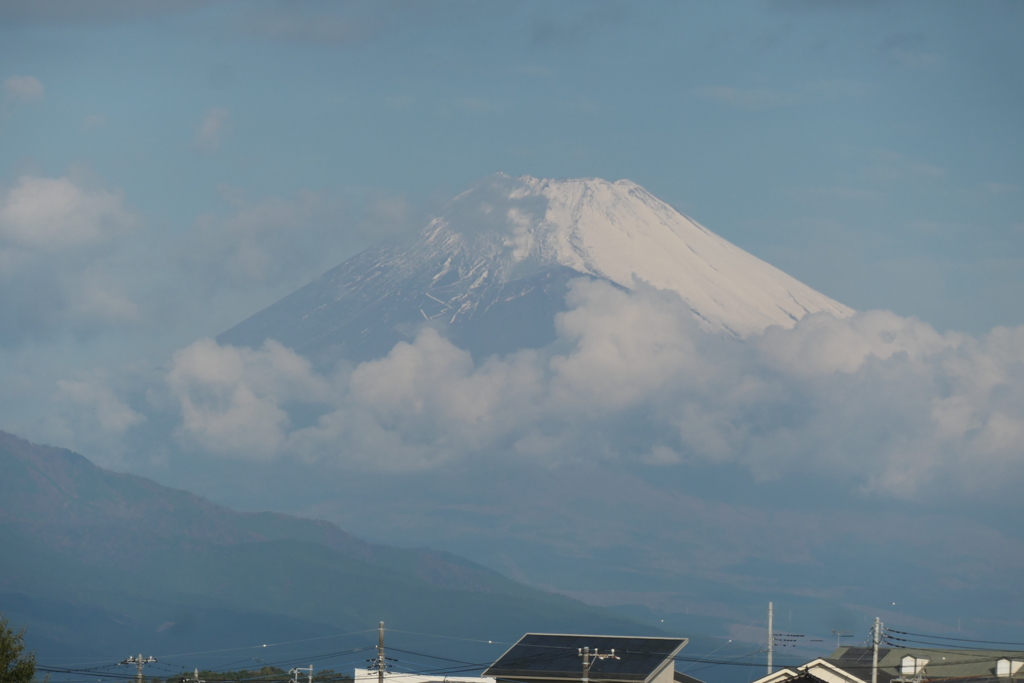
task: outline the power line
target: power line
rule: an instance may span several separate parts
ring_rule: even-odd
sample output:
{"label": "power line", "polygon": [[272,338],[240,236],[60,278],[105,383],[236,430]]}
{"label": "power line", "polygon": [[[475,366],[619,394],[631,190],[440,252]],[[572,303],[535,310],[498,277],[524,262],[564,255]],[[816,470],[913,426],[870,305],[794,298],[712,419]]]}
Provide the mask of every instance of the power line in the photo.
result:
{"label": "power line", "polygon": [[[982,651],[995,653],[1008,652],[1008,650],[992,648],[982,648],[978,647],[965,650],[961,648],[951,647],[949,643],[941,643],[911,639],[901,638],[885,635],[886,644],[892,647],[908,647],[895,644],[888,641],[896,641],[900,643],[909,643],[919,645],[930,646],[935,649],[961,652],[963,657],[973,656],[967,653],[973,651],[978,652]],[[991,655],[973,655],[976,659],[983,660],[988,659]]]}
{"label": "power line", "polygon": [[986,644],[1007,645],[1011,645],[1024,647],[1024,643],[1018,642],[993,641],[968,639],[926,634],[920,634],[896,630],[887,628],[886,631],[901,634],[941,640],[948,640],[960,642],[966,642]]}
{"label": "power line", "polygon": [[[84,669],[79,669],[60,667],[51,667],[43,665],[36,665],[36,670],[51,673],[63,673],[84,675],[96,670]],[[103,677],[124,680],[131,680],[135,679],[135,675],[112,672],[107,673],[102,673]]]}
{"label": "power line", "polygon": [[[747,660],[761,653],[761,650],[750,653],[748,653],[734,659],[738,660],[741,659]],[[718,664],[707,664],[692,670],[695,672],[718,666]],[[761,664],[748,661],[746,662],[740,662],[730,661],[729,664],[739,663],[751,666],[759,666]]]}
{"label": "power line", "polygon": [[438,660],[451,662],[468,665],[472,665],[472,663],[461,660],[452,659],[406,650],[398,648],[390,647],[389,650],[396,652],[401,652],[407,654],[430,658]]}
{"label": "power line", "polygon": [[515,643],[506,642],[494,640],[488,640],[449,636],[408,631],[388,628],[388,631],[394,633],[399,633],[429,637],[461,641],[503,645],[514,645]]}

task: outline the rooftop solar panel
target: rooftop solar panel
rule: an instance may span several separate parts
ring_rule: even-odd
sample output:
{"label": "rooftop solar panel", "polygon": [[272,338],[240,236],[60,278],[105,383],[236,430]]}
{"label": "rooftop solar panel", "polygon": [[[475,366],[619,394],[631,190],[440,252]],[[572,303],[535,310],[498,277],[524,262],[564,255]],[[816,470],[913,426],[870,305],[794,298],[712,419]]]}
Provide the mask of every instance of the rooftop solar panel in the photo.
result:
{"label": "rooftop solar panel", "polygon": [[654,638],[588,635],[526,634],[487,670],[483,675],[509,680],[555,680],[559,679],[578,680],[582,677],[582,658],[579,652],[581,648],[588,647],[591,653],[609,654],[615,649],[615,658],[594,659],[589,674],[590,681],[612,683],[620,681],[633,683],[646,681],[661,670],[688,641],[684,638]]}

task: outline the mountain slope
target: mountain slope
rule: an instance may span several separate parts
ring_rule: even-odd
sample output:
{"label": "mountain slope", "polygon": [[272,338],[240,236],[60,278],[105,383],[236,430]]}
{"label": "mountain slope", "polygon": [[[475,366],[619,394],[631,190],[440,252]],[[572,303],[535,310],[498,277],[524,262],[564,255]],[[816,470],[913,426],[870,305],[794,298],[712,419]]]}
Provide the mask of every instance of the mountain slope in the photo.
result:
{"label": "mountain slope", "polygon": [[[104,651],[103,647],[211,650],[253,640],[291,640],[298,635],[367,629],[383,619],[403,629],[453,635],[500,634],[509,639],[536,628],[630,631],[648,630],[631,621],[559,596],[531,589],[463,559],[425,549],[387,548],[362,541],[327,523],[268,513],[238,513],[188,493],[170,489],[143,478],[106,471],[70,451],[34,445],[0,431],[0,544],[0,610],[38,636],[46,654],[86,651],[92,656],[123,656],[122,650]],[[87,630],[66,628],[77,619],[92,624]]]}
{"label": "mountain slope", "polygon": [[409,240],[367,250],[327,272],[322,277],[222,334],[219,342],[255,346],[272,337],[310,357],[362,359],[380,356],[426,321],[447,327],[454,342],[479,354],[507,352],[525,346],[537,347],[553,339],[553,315],[564,308],[565,283],[577,276],[602,278],[626,289],[648,286],[675,292],[687,302],[705,330],[743,337],[776,325],[791,326],[807,313],[825,311],[843,317],[852,311],[712,233],[630,181],[513,179],[498,173],[455,198],[445,211]]}

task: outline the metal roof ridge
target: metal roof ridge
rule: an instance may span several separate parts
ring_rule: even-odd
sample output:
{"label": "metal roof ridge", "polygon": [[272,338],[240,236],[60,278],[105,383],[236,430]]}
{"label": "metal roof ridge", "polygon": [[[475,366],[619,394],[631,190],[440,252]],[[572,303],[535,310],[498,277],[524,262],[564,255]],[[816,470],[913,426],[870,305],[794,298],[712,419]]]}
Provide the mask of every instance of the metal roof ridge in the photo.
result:
{"label": "metal roof ridge", "polygon": [[528,632],[521,637],[520,641],[527,636],[533,635],[544,636],[581,637],[634,639],[651,640],[690,640],[686,637],[656,636],[636,636],[603,634],[581,634],[559,633]]}

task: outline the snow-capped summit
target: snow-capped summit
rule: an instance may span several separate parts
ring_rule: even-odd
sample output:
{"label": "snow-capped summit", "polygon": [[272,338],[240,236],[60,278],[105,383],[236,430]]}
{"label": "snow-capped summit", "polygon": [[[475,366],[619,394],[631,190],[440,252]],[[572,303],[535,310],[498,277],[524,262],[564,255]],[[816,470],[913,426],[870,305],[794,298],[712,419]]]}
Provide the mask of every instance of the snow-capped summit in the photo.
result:
{"label": "snow-capped summit", "polygon": [[221,341],[254,346],[269,336],[303,352],[361,359],[381,355],[425,320],[438,320],[448,326],[453,340],[480,353],[511,351],[522,346],[538,346],[551,340],[553,314],[564,307],[565,282],[582,275],[605,279],[629,290],[644,285],[677,293],[690,306],[704,330],[744,337],[774,325],[791,326],[805,314],[822,311],[845,317],[854,312],[718,236],[628,180],[513,178],[497,173],[453,199],[445,211],[409,240],[368,250],[327,272],[324,276],[221,335]]}
{"label": "snow-capped summit", "polygon": [[[631,288],[639,281],[677,293],[689,304],[707,330],[726,331],[742,336],[760,332],[770,325],[791,326],[808,312],[826,311],[845,318],[853,311],[726,241],[629,180],[610,182],[599,179],[546,180],[526,176],[516,179],[500,175],[491,180],[492,187],[478,187],[457,197],[454,201],[488,213],[499,212],[494,231],[471,241],[462,237],[476,226],[462,224],[463,212],[436,218],[423,233],[429,242],[443,241],[452,252],[466,247],[477,250],[480,268],[493,267],[504,282],[540,266],[557,264]],[[491,242],[491,249],[481,250],[482,243]],[[500,196],[494,198],[487,196],[496,189]]]}

